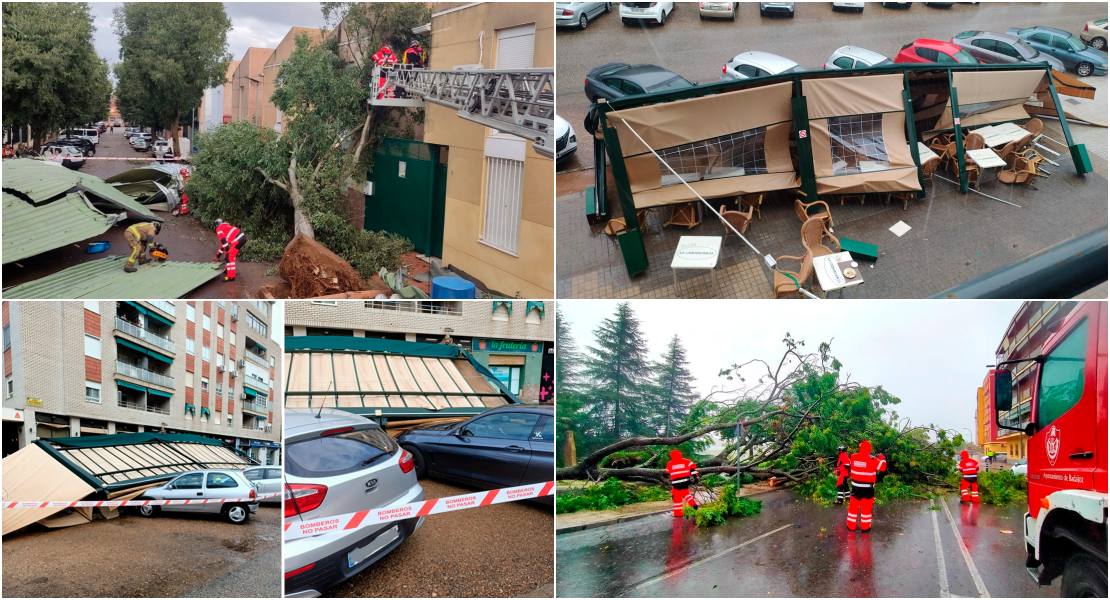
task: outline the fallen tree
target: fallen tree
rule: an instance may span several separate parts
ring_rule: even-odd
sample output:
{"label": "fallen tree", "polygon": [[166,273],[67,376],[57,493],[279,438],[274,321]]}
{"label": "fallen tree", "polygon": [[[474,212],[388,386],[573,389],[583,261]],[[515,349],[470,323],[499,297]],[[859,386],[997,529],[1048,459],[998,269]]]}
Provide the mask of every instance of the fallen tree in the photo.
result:
{"label": "fallen tree", "polygon": [[[682,447],[688,452],[709,447],[712,434],[722,438],[726,446],[710,459],[697,462],[700,475],[745,473],[756,479],[782,478],[795,483],[827,475],[835,464],[837,446],[844,445],[853,451],[864,438],[887,457],[891,473],[897,473],[901,481],[942,485],[950,482],[955,453],[963,442],[961,435],[950,439],[947,431],[931,426],[913,426],[906,420],[901,420],[891,407],[901,401],[880,386],[868,387],[852,380],[851,375],[842,372],[842,364],[830,354],[830,343],[821,343],[817,352],[803,353],[804,342],[785,336],[785,351],[776,364],[756,359],[721,370],[727,385],[712,391],[695,404],[687,421],[676,436],[632,436],[591,451],[576,464],[556,469],[556,478],[601,481],[611,478],[665,484],[668,478],[664,469],[668,447]],[[655,454],[645,463],[630,467],[608,468],[605,460],[616,453],[638,449]],[[576,391],[578,395],[588,397],[590,391]]]}

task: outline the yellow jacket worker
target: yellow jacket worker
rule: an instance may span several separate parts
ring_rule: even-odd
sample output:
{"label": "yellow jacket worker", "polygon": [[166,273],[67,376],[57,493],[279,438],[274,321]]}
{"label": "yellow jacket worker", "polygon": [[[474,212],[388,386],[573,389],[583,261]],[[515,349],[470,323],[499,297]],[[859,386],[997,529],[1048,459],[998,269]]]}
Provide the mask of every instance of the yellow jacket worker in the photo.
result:
{"label": "yellow jacket worker", "polygon": [[160,232],[161,222],[150,222],[148,223],[137,223],[127,228],[124,235],[126,241],[131,248],[131,253],[124,267],[125,272],[132,273],[137,272],[136,260],[141,264],[148,262],[147,251],[154,246],[153,237]]}

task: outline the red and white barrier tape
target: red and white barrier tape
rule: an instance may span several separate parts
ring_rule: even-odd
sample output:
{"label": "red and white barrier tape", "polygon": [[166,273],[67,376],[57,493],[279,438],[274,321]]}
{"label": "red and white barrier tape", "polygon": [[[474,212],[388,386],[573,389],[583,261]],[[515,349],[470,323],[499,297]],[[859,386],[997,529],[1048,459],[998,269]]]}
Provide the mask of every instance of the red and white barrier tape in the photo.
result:
{"label": "red and white barrier tape", "polygon": [[353,530],[394,520],[413,518],[495,504],[548,496],[554,493],[554,481],[487,491],[451,497],[427,500],[410,504],[396,505],[303,522],[289,521],[285,522],[284,541],[347,530]]}
{"label": "red and white barrier tape", "polygon": [[195,504],[241,502],[253,502],[268,498],[281,496],[281,493],[260,494],[253,499],[248,498],[228,499],[194,499],[170,500],[92,501],[78,501],[4,502],[1,506],[6,509],[15,508],[56,508],[145,506]]}
{"label": "red and white barrier tape", "polygon": [[138,157],[134,158],[122,157],[97,157],[93,156],[91,157],[85,157],[85,160],[108,160],[131,161],[160,161],[177,162],[185,159],[173,158],[152,158]]}

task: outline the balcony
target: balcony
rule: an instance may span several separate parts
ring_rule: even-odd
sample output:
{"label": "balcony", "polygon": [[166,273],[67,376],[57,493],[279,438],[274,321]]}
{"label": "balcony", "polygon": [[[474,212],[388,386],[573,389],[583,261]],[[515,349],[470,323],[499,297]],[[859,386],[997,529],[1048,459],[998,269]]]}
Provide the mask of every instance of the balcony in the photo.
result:
{"label": "balcony", "polygon": [[241,429],[265,433],[266,431],[265,426],[257,426],[250,424],[243,424]]}
{"label": "balcony", "polygon": [[176,316],[175,310],[175,306],[172,302],[159,300],[146,300],[147,303],[161,310],[167,314],[172,316]]}
{"label": "balcony", "polygon": [[116,329],[149,343],[169,352],[175,352],[175,346],[174,342],[166,338],[136,326],[116,316]]}
{"label": "balcony", "polygon": [[267,369],[271,368],[268,360],[264,357],[255,353],[248,349],[244,351],[247,357],[257,364]]}
{"label": "balcony", "polygon": [[116,373],[122,375],[143,381],[150,384],[157,385],[172,389],[175,388],[174,378],[149,371],[121,361],[116,360]]}
{"label": "balcony", "polygon": [[152,406],[144,406],[137,403],[129,402],[121,400],[117,401],[119,407],[166,415],[170,414],[168,410]]}
{"label": "balcony", "polygon": [[248,411],[259,414],[263,416],[267,416],[269,412],[268,403],[264,401],[260,402],[252,402],[248,400],[241,400],[241,407],[243,411]]}

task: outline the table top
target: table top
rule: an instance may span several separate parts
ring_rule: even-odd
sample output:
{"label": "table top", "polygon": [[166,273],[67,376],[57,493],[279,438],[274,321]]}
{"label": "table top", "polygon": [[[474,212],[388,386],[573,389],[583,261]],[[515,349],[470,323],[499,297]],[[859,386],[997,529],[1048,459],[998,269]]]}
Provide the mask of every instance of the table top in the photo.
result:
{"label": "table top", "polygon": [[814,261],[814,268],[819,284],[824,292],[833,291],[862,284],[863,280],[862,273],[862,264],[855,269],[860,273],[858,278],[852,281],[846,281],[839,268],[838,263],[852,260],[850,253],[846,252],[841,252],[835,254],[818,257]]}
{"label": "table top", "polygon": [[972,131],[972,133],[977,133],[983,136],[985,143],[991,148],[1003,146],[1011,141],[1015,142],[1021,140],[1028,132],[1024,129],[1012,123],[1006,123],[996,126],[988,126]]}
{"label": "table top", "polygon": [[967,150],[966,155],[978,165],[983,168],[987,168],[1004,167],[1008,165],[992,150],[985,148],[986,149]]}
{"label": "table top", "polygon": [[928,160],[935,158],[939,158],[937,154],[933,152],[931,148],[923,143],[917,142],[918,147],[918,151],[921,163],[924,164]]}
{"label": "table top", "polygon": [[711,269],[716,266],[723,240],[723,236],[681,236],[671,264],[672,269],[676,268],[695,269]]}

